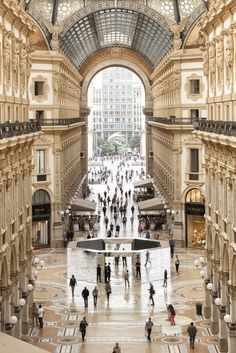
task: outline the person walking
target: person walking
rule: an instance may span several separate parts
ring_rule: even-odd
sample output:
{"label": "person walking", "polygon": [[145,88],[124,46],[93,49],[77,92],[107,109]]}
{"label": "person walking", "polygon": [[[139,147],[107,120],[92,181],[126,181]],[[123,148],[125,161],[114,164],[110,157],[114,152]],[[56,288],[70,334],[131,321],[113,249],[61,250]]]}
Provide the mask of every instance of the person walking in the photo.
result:
{"label": "person walking", "polygon": [[108,217],[106,216],[104,221],[105,223],[105,225],[106,229],[107,229],[109,221]]}
{"label": "person walking", "polygon": [[82,341],[84,342],[86,334],[86,329],[88,325],[88,323],[85,317],[81,320],[80,324],[79,329],[81,333],[82,337]]}
{"label": "person walking", "polygon": [[82,296],[84,300],[85,307],[88,307],[88,303],[89,291],[85,286],[82,292]]}
{"label": "person walking", "polygon": [[108,263],[107,268],[107,281],[111,282],[110,281],[111,277],[111,270],[110,263]]}
{"label": "person walking", "polygon": [[148,250],[147,249],[146,256],[146,261],[144,267],[145,265],[146,267],[149,262],[151,265],[150,254]]}
{"label": "person walking", "polygon": [[129,276],[129,272],[127,269],[124,273],[125,286],[125,288],[127,283],[128,287],[130,287]]}
{"label": "person walking", "polygon": [[98,292],[98,290],[96,286],[95,286],[92,292],[93,297],[94,301],[94,306],[97,306]]}
{"label": "person walking", "polygon": [[34,321],[36,324],[36,328],[39,324],[38,317],[38,308],[35,302],[34,301],[32,308],[32,324],[34,328]]}
{"label": "person walking", "polygon": [[107,302],[109,303],[109,299],[111,292],[111,285],[109,281],[107,281],[105,285],[105,289],[107,298]]}
{"label": "person walking", "polygon": [[153,297],[154,293],[155,295],[154,285],[153,287],[152,283],[150,283],[149,292],[149,300],[150,300],[153,302],[150,304],[154,306],[155,305]]}
{"label": "person walking", "polygon": [[149,317],[148,321],[146,323],[145,327],[145,331],[147,331],[147,338],[150,343],[151,341],[151,334],[153,325],[154,325],[151,319],[151,317]]}
{"label": "person walking", "polygon": [[121,349],[118,342],[116,342],[115,346],[113,348],[112,353],[121,353]]}
{"label": "person walking", "polygon": [[166,268],[164,271],[164,278],[163,283],[163,287],[167,287],[167,282],[168,274]]}
{"label": "person walking", "polygon": [[100,283],[102,282],[101,277],[101,268],[100,264],[98,264],[97,269],[97,282],[101,282]]}
{"label": "person walking", "polygon": [[188,328],[187,332],[188,332],[190,340],[190,349],[194,349],[195,337],[196,337],[197,329],[193,322],[191,322],[189,327]]}
{"label": "person walking", "polygon": [[39,327],[42,328],[43,328],[43,322],[44,314],[44,310],[41,304],[40,304],[38,309],[38,313]]}
{"label": "person walking", "polygon": [[136,264],[136,277],[140,279],[141,279],[141,264],[139,260],[140,259],[137,259]]}
{"label": "person walking", "polygon": [[73,274],[70,279],[70,284],[69,285],[71,288],[72,293],[72,297],[74,297],[74,291],[75,287],[77,284],[77,282]]}
{"label": "person walking", "polygon": [[176,313],[174,308],[172,304],[171,303],[168,307],[170,321],[171,325],[175,325],[175,317]]}
{"label": "person walking", "polygon": [[178,257],[178,255],[176,255],[175,266],[177,275],[179,273],[179,269],[180,261]]}
{"label": "person walking", "polygon": [[132,216],[134,213],[135,208],[133,204],[131,207]]}
{"label": "person walking", "polygon": [[[122,256],[123,267],[127,267],[127,260],[126,256]],[[124,247],[123,250],[124,251],[125,251]]]}

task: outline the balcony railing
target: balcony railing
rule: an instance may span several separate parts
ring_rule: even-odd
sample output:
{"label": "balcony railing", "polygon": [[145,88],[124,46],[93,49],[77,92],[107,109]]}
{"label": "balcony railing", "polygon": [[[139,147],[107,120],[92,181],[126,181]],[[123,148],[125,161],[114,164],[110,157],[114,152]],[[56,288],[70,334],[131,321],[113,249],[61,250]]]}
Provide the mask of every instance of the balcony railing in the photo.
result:
{"label": "balcony railing", "polygon": [[201,119],[198,121],[198,125],[195,126],[195,129],[198,130],[206,132],[220,134],[228,136],[235,136],[236,138],[236,122],[228,121],[220,121],[211,120]]}
{"label": "balcony railing", "polygon": [[38,120],[30,120],[30,121],[22,122],[17,121],[15,122],[7,122],[0,124],[0,139],[7,138],[9,138],[22,135],[27,134],[33,133],[41,130],[41,126]]}
{"label": "balcony railing", "polygon": [[72,118],[64,119],[66,118],[52,119],[44,119],[40,120],[41,125],[44,126],[63,126],[70,125],[82,122],[85,122],[85,118],[83,117],[78,117],[76,118]]}
{"label": "balcony railing", "polygon": [[192,125],[196,122],[194,121],[198,121],[198,118],[192,118],[188,117],[184,118],[178,118],[174,116],[169,116],[171,117],[152,117],[148,118],[149,123],[150,122],[154,122],[163,124],[174,125]]}

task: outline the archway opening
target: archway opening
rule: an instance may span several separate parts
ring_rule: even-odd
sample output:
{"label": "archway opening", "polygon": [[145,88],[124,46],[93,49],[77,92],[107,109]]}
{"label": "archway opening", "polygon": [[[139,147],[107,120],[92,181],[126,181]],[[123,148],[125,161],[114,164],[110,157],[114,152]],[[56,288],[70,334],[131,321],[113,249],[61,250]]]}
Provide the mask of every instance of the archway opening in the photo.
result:
{"label": "archway opening", "polygon": [[32,238],[33,246],[36,247],[46,246],[50,244],[50,230],[51,212],[51,208],[50,197],[47,191],[41,189],[36,191],[33,195],[32,202]]}
{"label": "archway opening", "polygon": [[132,71],[124,67],[114,66],[102,70],[95,75],[91,81],[88,90],[88,105],[90,109],[90,114],[88,118],[88,156],[90,159],[98,156],[124,154],[137,155],[145,156],[145,117],[143,113],[143,108],[145,105],[145,92],[143,84],[140,78]]}

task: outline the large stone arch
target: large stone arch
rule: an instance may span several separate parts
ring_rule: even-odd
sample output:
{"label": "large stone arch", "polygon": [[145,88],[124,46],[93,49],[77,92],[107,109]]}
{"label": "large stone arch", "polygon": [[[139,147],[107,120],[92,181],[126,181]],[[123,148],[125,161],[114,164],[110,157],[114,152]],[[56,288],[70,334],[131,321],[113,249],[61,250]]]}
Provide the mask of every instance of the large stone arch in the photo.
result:
{"label": "large stone arch", "polygon": [[232,286],[235,286],[236,288],[236,256],[234,253],[232,261],[231,274],[231,282]]}
{"label": "large stone arch", "polygon": [[209,224],[207,227],[207,248],[208,250],[212,250],[213,246],[213,240],[211,227]]}
{"label": "large stone arch", "polygon": [[148,75],[149,71],[151,74],[150,67],[146,66],[142,67],[139,60],[134,61],[135,55],[129,60],[123,56],[122,52],[118,50],[118,54],[115,58],[113,54],[112,55],[113,49],[109,50],[110,54],[109,56],[105,56],[104,60],[98,62],[95,60],[91,63],[89,72],[87,69],[84,77],[82,86],[81,99],[81,112],[88,109],[87,103],[88,101],[87,93],[91,81],[95,75],[104,69],[114,66],[124,67],[134,72],[139,77],[143,84],[145,92],[145,109],[149,109],[152,110],[152,104],[151,87]]}
{"label": "large stone arch", "polygon": [[229,250],[227,244],[224,244],[223,248],[222,255],[221,267],[223,272],[229,273]]}
{"label": "large stone arch", "polygon": [[221,254],[220,247],[220,243],[219,236],[218,232],[215,232],[214,246],[213,251],[213,256],[215,261],[220,261]]}

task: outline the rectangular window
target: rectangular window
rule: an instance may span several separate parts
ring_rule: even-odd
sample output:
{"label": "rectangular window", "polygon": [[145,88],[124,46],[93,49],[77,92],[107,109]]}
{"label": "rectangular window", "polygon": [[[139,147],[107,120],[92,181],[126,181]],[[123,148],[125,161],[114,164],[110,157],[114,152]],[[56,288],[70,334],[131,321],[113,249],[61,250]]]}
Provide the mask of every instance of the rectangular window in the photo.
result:
{"label": "rectangular window", "polygon": [[190,94],[193,95],[200,94],[200,80],[198,79],[192,79],[194,80],[190,80]]}
{"label": "rectangular window", "polygon": [[190,169],[189,180],[198,180],[199,176],[198,177],[199,169],[199,150],[197,149],[190,149]]}
{"label": "rectangular window", "polygon": [[190,115],[191,119],[198,119],[199,117],[199,110],[197,109],[191,109],[190,111]]}
{"label": "rectangular window", "polygon": [[39,121],[44,119],[44,111],[38,110],[40,111],[37,111],[35,112],[36,120],[40,120]]}
{"label": "rectangular window", "polygon": [[35,96],[40,96],[44,94],[44,82],[42,81],[35,81],[34,88],[34,92]]}
{"label": "rectangular window", "polygon": [[37,174],[45,174],[45,150],[37,150],[36,155],[37,160],[36,162]]}

